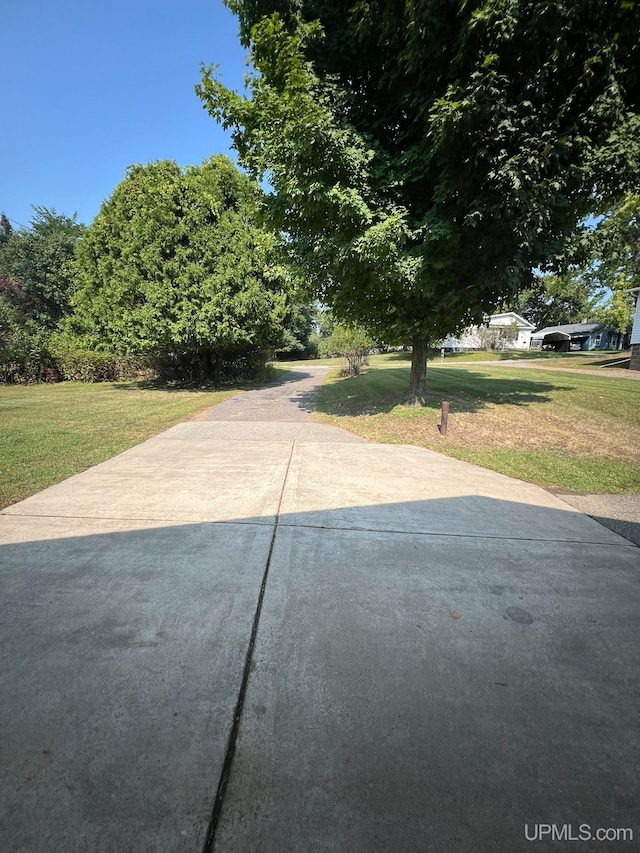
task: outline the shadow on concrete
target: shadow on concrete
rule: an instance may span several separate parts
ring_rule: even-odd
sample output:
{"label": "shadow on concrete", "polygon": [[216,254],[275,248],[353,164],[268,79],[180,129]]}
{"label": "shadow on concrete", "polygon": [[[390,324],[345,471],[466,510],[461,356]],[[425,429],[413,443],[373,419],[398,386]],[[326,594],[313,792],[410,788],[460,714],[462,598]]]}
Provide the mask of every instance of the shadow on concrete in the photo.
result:
{"label": "shadow on concrete", "polygon": [[[270,553],[273,518],[260,517],[201,523],[167,524],[144,520],[85,519],[88,535],[76,535],[79,519],[2,516],[3,536],[15,531],[15,543],[0,546],[2,618],[0,625],[3,679],[0,844],[2,851],[200,851],[204,842],[241,685],[265,567],[269,570],[229,785],[213,849],[225,853],[346,850],[354,853],[530,851],[524,832],[542,824],[637,828],[640,581],[637,551],[578,513],[475,496],[284,514]],[[583,842],[580,850],[602,850],[602,844]]]}
{"label": "shadow on concrete", "polygon": [[307,413],[312,413],[316,410],[314,402],[318,392],[317,388],[301,392],[288,397],[288,401],[295,405],[300,411]]}
{"label": "shadow on concrete", "polygon": [[148,390],[172,392],[193,392],[201,393],[238,390],[259,390],[264,388],[280,386],[307,378],[311,378],[314,374],[300,370],[291,370],[286,368],[278,367],[274,371],[279,375],[250,381],[231,381],[218,385],[203,385],[143,379],[137,380],[119,381],[113,385],[118,390]]}
{"label": "shadow on concrete", "polygon": [[280,367],[276,369],[280,372],[284,370],[286,371],[274,379],[267,380],[262,383],[257,383],[254,387],[258,389],[265,387],[278,387],[286,385],[290,383],[312,378],[318,374],[306,371],[302,369],[288,369]]}
{"label": "shadow on concrete", "polygon": [[590,517],[600,524],[608,528],[619,535],[625,538],[635,545],[640,546],[640,523],[625,519],[605,517],[599,514],[592,513],[588,513]]}

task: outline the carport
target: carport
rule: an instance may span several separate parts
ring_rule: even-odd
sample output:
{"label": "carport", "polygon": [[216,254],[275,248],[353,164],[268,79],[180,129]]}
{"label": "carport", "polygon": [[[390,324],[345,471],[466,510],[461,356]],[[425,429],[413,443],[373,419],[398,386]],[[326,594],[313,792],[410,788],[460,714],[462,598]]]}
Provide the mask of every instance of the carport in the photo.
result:
{"label": "carport", "polygon": [[572,335],[559,331],[553,331],[545,334],[539,337],[535,334],[531,337],[531,347],[541,349],[548,345],[552,345],[555,350],[559,352],[568,352],[570,348],[570,344],[572,340]]}
{"label": "carport", "polygon": [[[558,352],[567,352],[571,350],[588,350],[600,348],[604,330],[602,324],[582,322],[555,326],[549,326],[538,330],[531,335],[531,347],[539,349],[547,347]],[[605,341],[608,341],[608,336],[604,335]]]}

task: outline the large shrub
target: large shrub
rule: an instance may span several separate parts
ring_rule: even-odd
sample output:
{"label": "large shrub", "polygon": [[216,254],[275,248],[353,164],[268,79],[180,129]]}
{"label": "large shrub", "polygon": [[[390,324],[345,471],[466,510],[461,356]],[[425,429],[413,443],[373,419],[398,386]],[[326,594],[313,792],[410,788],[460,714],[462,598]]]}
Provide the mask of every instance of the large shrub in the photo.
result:
{"label": "large shrub", "polygon": [[365,330],[357,326],[347,326],[340,324],[335,324],[326,344],[327,354],[331,356],[340,356],[343,362],[341,371],[342,375],[353,376],[358,375],[364,365],[368,363],[368,358],[373,342]]}
{"label": "large shrub", "polygon": [[131,167],[91,225],[77,252],[75,307],[67,332],[82,339],[89,350],[105,350],[117,355],[146,355],[170,377],[191,381],[219,381],[231,372],[254,372],[281,341],[283,328],[289,313],[288,287],[269,264],[269,250],[273,239],[254,224],[262,191],[221,154],[196,167],[181,169],[172,160]]}

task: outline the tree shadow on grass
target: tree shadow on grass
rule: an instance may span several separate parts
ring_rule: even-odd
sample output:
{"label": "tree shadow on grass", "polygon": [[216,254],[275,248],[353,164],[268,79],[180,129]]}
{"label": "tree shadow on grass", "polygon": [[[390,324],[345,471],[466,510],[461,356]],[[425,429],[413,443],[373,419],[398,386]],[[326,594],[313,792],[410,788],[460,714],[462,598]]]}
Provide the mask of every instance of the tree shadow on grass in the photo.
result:
{"label": "tree shadow on grass", "polygon": [[[489,405],[511,405],[522,406],[551,402],[552,392],[572,390],[573,386],[567,384],[561,385],[542,380],[505,377],[497,378],[478,370],[458,370],[439,367],[427,371],[427,390],[425,406],[416,411],[439,410],[443,401],[449,401],[452,410],[459,412],[479,412]],[[398,406],[402,406],[407,401],[409,372],[407,368],[388,368],[384,370],[368,371],[356,377],[336,381],[320,389],[314,400],[314,411],[335,416],[355,416],[388,413]]]}
{"label": "tree shadow on grass", "polygon": [[397,351],[399,352],[385,353],[380,353],[380,355],[384,355],[385,361],[391,362],[391,361],[400,363],[401,364],[411,364],[412,355],[410,351]]}
{"label": "tree shadow on grass", "polygon": [[310,378],[313,374],[297,370],[292,370],[280,368],[271,368],[268,373],[261,377],[253,380],[238,380],[215,384],[182,383],[155,379],[130,380],[117,382],[114,386],[117,390],[145,390],[169,392],[213,393],[246,390],[256,390],[269,387],[275,387],[280,385],[298,381],[304,378]]}

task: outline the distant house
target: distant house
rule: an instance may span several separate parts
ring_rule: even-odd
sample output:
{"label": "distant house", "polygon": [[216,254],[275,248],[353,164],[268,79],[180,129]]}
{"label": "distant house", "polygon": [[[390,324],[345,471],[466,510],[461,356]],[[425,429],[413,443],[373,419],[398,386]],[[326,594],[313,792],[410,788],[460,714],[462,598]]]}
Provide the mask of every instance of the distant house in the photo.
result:
{"label": "distant house", "polygon": [[635,299],[636,306],[633,324],[631,334],[631,357],[629,369],[640,370],[640,287],[635,287],[627,292]]}
{"label": "distant house", "polygon": [[524,350],[529,349],[531,336],[535,326],[519,315],[515,311],[490,315],[481,326],[472,326],[467,328],[458,336],[445,339],[441,347],[447,350],[459,351],[478,350],[486,348],[488,343],[491,349],[509,349]]}
{"label": "distant house", "polygon": [[570,324],[548,327],[534,332],[531,336],[531,349],[551,349],[561,352],[581,350],[585,351],[598,350],[619,349],[622,345],[624,336],[612,328],[607,328],[600,323],[583,323]]}
{"label": "distant house", "polygon": [[505,312],[507,313],[494,314],[490,316],[488,325],[490,329],[495,329],[512,330],[513,335],[506,337],[504,341],[504,349],[511,349],[524,350],[530,348],[530,342],[535,326],[519,315],[514,312]]}

